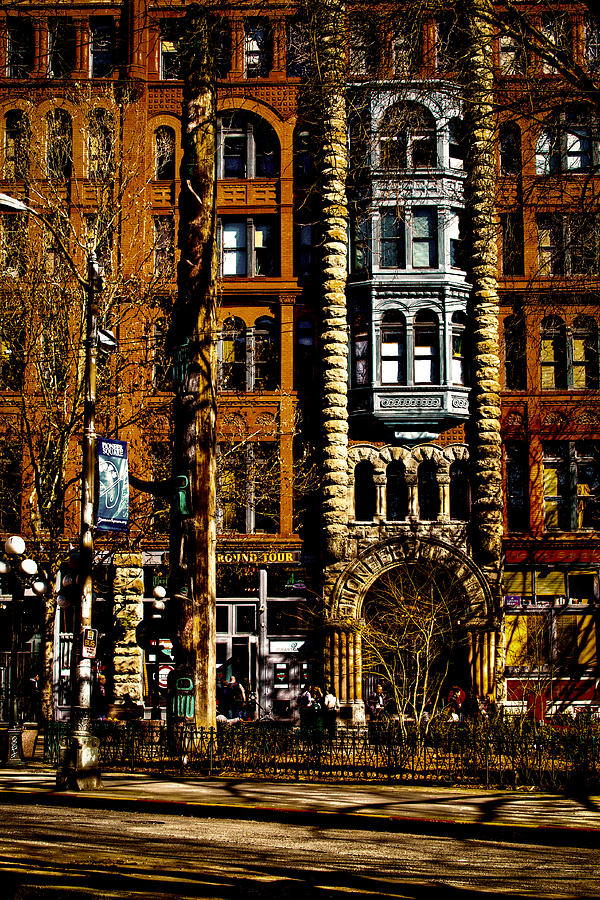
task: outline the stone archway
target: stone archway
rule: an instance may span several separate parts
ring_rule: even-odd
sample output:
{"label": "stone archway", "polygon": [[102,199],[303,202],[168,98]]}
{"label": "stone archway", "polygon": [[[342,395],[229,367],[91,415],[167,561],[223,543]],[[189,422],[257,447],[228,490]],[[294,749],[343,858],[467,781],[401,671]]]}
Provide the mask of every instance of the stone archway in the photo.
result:
{"label": "stone archway", "polygon": [[493,596],[484,574],[467,554],[439,538],[428,536],[411,536],[404,538],[397,538],[371,545],[347,565],[337,577],[329,598],[329,626],[326,634],[324,666],[326,681],[333,686],[341,702],[344,716],[356,722],[364,721],[364,706],[362,700],[362,651],[360,630],[356,627],[362,616],[363,605],[372,585],[386,573],[396,568],[410,566],[436,566],[462,595],[465,624],[469,637],[469,661],[473,688],[480,695],[490,694],[494,684],[495,633]]}

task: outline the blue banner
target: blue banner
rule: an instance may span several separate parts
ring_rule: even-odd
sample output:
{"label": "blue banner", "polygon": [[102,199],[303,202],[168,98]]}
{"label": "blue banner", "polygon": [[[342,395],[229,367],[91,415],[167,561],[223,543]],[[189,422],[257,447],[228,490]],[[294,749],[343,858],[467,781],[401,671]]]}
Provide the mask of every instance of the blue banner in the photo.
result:
{"label": "blue banner", "polygon": [[129,510],[129,484],[127,446],[126,442],[110,439],[98,438],[98,499],[96,525],[99,531],[126,531],[128,526]]}

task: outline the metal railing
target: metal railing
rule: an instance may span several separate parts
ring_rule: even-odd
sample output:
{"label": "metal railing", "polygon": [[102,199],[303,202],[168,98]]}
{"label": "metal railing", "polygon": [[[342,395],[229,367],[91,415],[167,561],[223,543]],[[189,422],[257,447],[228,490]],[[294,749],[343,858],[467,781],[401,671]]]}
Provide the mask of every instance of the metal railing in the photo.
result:
{"label": "metal railing", "polygon": [[[555,790],[581,783],[588,789],[600,785],[600,725],[590,720],[561,727],[531,726],[529,722],[444,725],[430,730],[426,736],[413,730],[403,733],[397,726],[340,730],[333,738],[321,731],[310,731],[264,723],[249,723],[201,730],[182,725],[171,731],[164,723],[141,721],[122,723],[101,721],[94,723],[94,732],[100,739],[100,763],[103,768],[186,774],[250,775],[271,778],[313,779],[330,781],[379,780],[445,784],[475,784],[512,788],[523,785]],[[45,731],[45,761],[58,766],[68,730],[66,723],[51,723]]]}

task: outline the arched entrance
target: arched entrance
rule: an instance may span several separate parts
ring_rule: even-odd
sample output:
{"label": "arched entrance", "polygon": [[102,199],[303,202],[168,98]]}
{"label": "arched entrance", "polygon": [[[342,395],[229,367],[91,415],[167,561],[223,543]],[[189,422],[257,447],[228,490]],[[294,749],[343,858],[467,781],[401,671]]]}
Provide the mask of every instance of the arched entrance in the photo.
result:
{"label": "arched entrance", "polygon": [[[333,686],[341,702],[344,716],[358,722],[364,720],[363,683],[370,670],[363,663],[372,666],[372,652],[363,653],[363,638],[366,622],[376,619],[379,610],[387,604],[386,616],[398,618],[398,604],[393,598],[404,597],[405,614],[410,606],[413,621],[418,619],[418,603],[425,609],[439,609],[438,619],[446,624],[439,629],[440,661],[445,653],[450,657],[447,670],[442,673],[442,690],[453,677],[464,679],[479,697],[491,693],[494,685],[495,636],[494,607],[491,591],[484,575],[467,554],[438,537],[410,537],[393,539],[372,545],[348,564],[335,580],[329,596],[329,627],[326,633],[324,663],[326,681]],[[452,653],[447,645],[451,633],[455,645]],[[398,665],[402,666],[402,654]],[[442,615],[444,605],[448,608]]]}

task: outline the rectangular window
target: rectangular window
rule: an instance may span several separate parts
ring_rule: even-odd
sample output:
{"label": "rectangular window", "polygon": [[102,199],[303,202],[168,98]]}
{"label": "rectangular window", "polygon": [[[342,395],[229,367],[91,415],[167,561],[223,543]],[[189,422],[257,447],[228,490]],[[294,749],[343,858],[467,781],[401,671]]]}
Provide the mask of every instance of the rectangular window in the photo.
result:
{"label": "rectangular window", "polygon": [[227,634],[229,631],[229,606],[225,605],[217,604],[216,609],[216,633]]}
{"label": "rectangular window", "polygon": [[585,25],[585,58],[588,69],[592,71],[597,71],[600,67],[600,23],[595,19],[587,18]]}
{"label": "rectangular window", "polygon": [[272,46],[272,36],[268,24],[262,20],[251,19],[246,21],[244,25],[244,49],[245,73],[247,78],[267,77],[271,71],[273,51]]}
{"label": "rectangular window", "polygon": [[238,605],[235,607],[236,623],[236,632],[239,634],[253,633],[256,629],[256,607],[253,605]]}
{"label": "rectangular window", "polygon": [[406,384],[405,336],[404,327],[392,326],[382,326],[381,335],[381,384]]}
{"label": "rectangular window", "polygon": [[451,267],[460,269],[464,268],[463,238],[462,235],[462,218],[461,213],[452,213],[449,218],[447,230],[449,243],[449,259]]}
{"label": "rectangular window", "polygon": [[524,276],[524,238],[522,213],[515,211],[506,213],[501,215],[502,239],[502,271],[504,276]]}
{"label": "rectangular window", "polygon": [[219,443],[217,458],[218,487],[217,491],[218,527],[221,532],[254,533],[277,533],[279,529],[280,463],[279,455],[276,451],[277,444],[268,442],[243,444]]}
{"label": "rectangular window", "polygon": [[0,218],[0,272],[4,275],[19,277],[24,273],[26,265],[26,217],[22,214],[2,214]]}
{"label": "rectangular window", "polygon": [[75,27],[68,18],[58,18],[50,21],[49,26],[49,52],[48,75],[53,78],[59,78],[68,77],[73,71],[75,67]]}
{"label": "rectangular window", "polygon": [[163,80],[176,80],[180,78],[180,65],[178,49],[179,31],[179,26],[177,21],[170,20],[161,22],[160,31],[160,78]]}
{"label": "rectangular window", "polygon": [[173,215],[162,215],[154,217],[154,274],[159,277],[169,279],[173,278],[175,269],[175,221]]}
{"label": "rectangular window", "polygon": [[544,473],[545,524],[548,530],[572,531],[599,527],[600,475],[600,443],[593,441],[555,441],[543,443]]}
{"label": "rectangular window", "polygon": [[538,255],[540,276],[563,275],[565,268],[565,240],[563,222],[562,218],[557,215],[545,214],[537,217],[538,239]]}
{"label": "rectangular window", "polygon": [[568,172],[577,172],[588,171],[591,165],[592,159],[592,149],[590,132],[586,127],[580,128],[570,125],[566,131],[564,136],[565,146],[564,154],[565,158],[565,170]]}
{"label": "rectangular window", "polygon": [[415,207],[412,211],[412,268],[434,268],[438,266],[438,254],[437,213],[435,209],[423,207]]}
{"label": "rectangular window", "polygon": [[310,224],[297,224],[296,229],[296,273],[298,277],[304,279],[310,276],[313,270],[313,226]]}
{"label": "rectangular window", "polygon": [[233,219],[223,218],[219,226],[221,272],[222,276],[275,276],[279,273],[278,244],[278,236],[275,219]]}
{"label": "rectangular window", "polygon": [[[3,444],[0,448],[0,528],[5,532],[19,532],[21,525],[21,475],[22,469],[21,450],[16,441],[11,440],[11,445]],[[5,435],[5,440],[9,436]]]}
{"label": "rectangular window", "polygon": [[307,78],[310,54],[308,26],[306,22],[299,20],[289,20],[287,24],[286,65],[287,77]]}
{"label": "rectangular window", "polygon": [[599,511],[600,491],[600,447],[597,442],[589,441],[576,441],[574,446],[575,452],[575,464],[577,491],[576,509],[577,529],[597,529],[600,525]]}
{"label": "rectangular window", "polygon": [[109,275],[112,271],[112,254],[113,238],[112,223],[109,217],[105,211],[104,214],[90,214],[85,216],[85,221],[86,241],[87,245],[95,248],[95,252],[100,269],[103,273]]}
{"label": "rectangular window", "polygon": [[501,35],[499,51],[500,59],[500,69],[502,73],[509,75],[521,74],[525,72],[526,68],[526,52],[521,41],[516,37],[512,35]]}
{"label": "rectangular window", "polygon": [[106,78],[112,74],[115,62],[115,21],[113,17],[103,16],[97,16],[90,19],[90,75],[95,78]]}
{"label": "rectangular window", "polygon": [[380,217],[380,268],[406,268],[405,239],[405,222],[401,211],[382,211]]}
{"label": "rectangular window", "polygon": [[[158,481],[164,480],[170,477],[172,460],[171,444],[167,439],[150,441],[150,461],[153,480]],[[169,532],[170,518],[170,500],[162,496],[149,495],[150,499],[152,531],[165,535]]]}
{"label": "rectangular window", "polygon": [[450,13],[439,18],[436,24],[437,36],[436,54],[438,71],[445,72],[458,70],[461,59],[465,54],[466,48],[464,36],[460,31],[457,14]]}
{"label": "rectangular window", "polygon": [[[571,55],[571,29],[569,20],[563,15],[559,13],[543,15],[541,22],[540,31],[548,43],[551,47],[551,52],[557,52],[557,55]],[[549,60],[542,60],[542,70],[546,73],[552,73],[556,69]]]}
{"label": "rectangular window", "polygon": [[18,79],[25,79],[32,73],[34,58],[33,35],[33,26],[31,20],[24,18],[20,18],[13,21],[8,20],[7,33],[7,74],[9,78]]}
{"label": "rectangular window", "polygon": [[510,442],[505,445],[506,461],[506,499],[507,527],[510,532],[529,532],[529,483],[528,446],[523,442]]}
{"label": "rectangular window", "polygon": [[555,530],[568,531],[572,530],[572,514],[573,488],[569,448],[569,443],[561,441],[544,442],[543,449],[544,454],[543,467],[544,509],[545,530]]}

